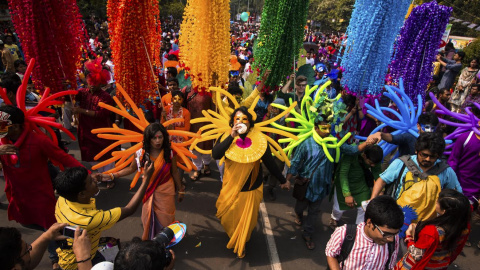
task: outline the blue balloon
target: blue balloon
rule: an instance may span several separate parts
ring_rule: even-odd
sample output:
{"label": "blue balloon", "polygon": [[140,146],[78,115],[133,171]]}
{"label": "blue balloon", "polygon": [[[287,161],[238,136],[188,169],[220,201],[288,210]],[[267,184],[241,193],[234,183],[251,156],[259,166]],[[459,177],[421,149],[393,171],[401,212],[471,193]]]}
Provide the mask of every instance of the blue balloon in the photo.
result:
{"label": "blue balloon", "polygon": [[249,16],[247,12],[245,12],[241,13],[241,17],[240,15],[241,20],[246,22],[247,21],[248,21]]}

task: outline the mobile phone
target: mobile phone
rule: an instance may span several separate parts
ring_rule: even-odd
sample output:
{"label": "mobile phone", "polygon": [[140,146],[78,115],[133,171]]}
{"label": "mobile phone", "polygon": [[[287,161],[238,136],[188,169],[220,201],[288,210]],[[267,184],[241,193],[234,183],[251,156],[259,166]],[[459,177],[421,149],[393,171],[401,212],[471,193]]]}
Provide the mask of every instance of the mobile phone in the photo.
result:
{"label": "mobile phone", "polygon": [[[63,235],[70,238],[74,238],[75,232],[75,231],[77,227],[73,226],[68,226],[64,227],[63,231]],[[81,234],[83,230],[81,227],[80,230],[80,234]]]}
{"label": "mobile phone", "polygon": [[148,152],[145,152],[143,156],[143,158],[141,162],[142,167],[143,167],[150,162],[150,156]]}

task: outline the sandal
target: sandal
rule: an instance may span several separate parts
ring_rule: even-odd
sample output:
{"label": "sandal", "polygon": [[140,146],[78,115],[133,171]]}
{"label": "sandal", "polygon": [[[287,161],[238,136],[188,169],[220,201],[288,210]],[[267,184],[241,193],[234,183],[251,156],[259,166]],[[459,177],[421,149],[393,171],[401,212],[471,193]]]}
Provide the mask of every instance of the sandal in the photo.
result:
{"label": "sandal", "polygon": [[471,247],[472,245],[473,244],[469,241],[466,241],[465,243],[465,247]]}
{"label": "sandal", "polygon": [[304,240],[306,244],[307,248],[307,249],[311,250],[315,249],[315,244],[312,239],[311,237],[307,236],[302,236],[302,237]]}
{"label": "sandal", "polygon": [[106,182],[106,188],[108,189],[112,189],[114,188],[116,184],[115,181],[108,181],[110,182]]}
{"label": "sandal", "polygon": [[204,165],[204,173],[206,176],[210,176],[211,172],[210,167],[209,169],[209,165]]}
{"label": "sandal", "polygon": [[301,226],[303,222],[302,221],[303,218],[297,215],[296,216],[294,220],[294,223],[299,226]]}
{"label": "sandal", "polygon": [[192,175],[190,175],[191,181],[195,182],[196,181],[199,179],[200,175],[200,171],[194,171]]}

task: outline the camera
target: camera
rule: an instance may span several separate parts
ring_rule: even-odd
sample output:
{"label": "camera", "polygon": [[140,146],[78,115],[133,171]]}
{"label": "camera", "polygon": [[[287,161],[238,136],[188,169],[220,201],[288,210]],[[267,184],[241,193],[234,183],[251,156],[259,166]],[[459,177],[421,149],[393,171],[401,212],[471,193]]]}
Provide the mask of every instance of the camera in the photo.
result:
{"label": "camera", "polygon": [[160,244],[162,246],[161,247],[165,249],[166,259],[166,264],[164,265],[168,265],[171,263],[172,259],[172,255],[168,248],[167,248],[172,241],[175,236],[175,234],[172,229],[168,227],[164,227],[161,232],[158,233],[152,240]]}
{"label": "camera", "polygon": [[[70,238],[74,238],[76,227],[72,226],[68,226],[64,227],[63,231],[63,235]],[[80,228],[80,234],[82,233],[83,229]]]}

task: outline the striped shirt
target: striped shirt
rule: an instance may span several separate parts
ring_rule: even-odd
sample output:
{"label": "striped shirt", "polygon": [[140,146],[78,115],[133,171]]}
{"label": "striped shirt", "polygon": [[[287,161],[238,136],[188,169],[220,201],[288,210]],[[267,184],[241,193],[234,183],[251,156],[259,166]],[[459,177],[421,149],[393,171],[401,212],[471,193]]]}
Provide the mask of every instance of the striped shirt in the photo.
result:
{"label": "striped shirt", "polygon": [[[87,229],[88,234],[91,241],[91,259],[93,259],[98,249],[99,240],[101,236],[101,232],[110,228],[119,220],[121,213],[121,209],[120,207],[105,211],[96,209],[95,199],[91,198],[89,204],[82,204],[69,201],[62,197],[59,197],[56,204],[55,215],[58,223],[67,223],[71,226],[78,226],[83,229]],[[58,248],[57,252],[59,256],[59,264],[63,269],[68,270],[78,269],[75,262],[76,259],[72,249],[63,249]],[[73,245],[73,239],[67,239],[69,246]]]}
{"label": "striped shirt", "polygon": [[[366,270],[384,270],[389,257],[388,244],[382,245],[377,244],[365,234],[364,230],[365,226],[364,222],[357,226],[357,232],[353,247],[349,255],[343,263],[342,269],[355,270],[365,269]],[[346,235],[346,225],[339,227],[335,230],[327,244],[325,253],[327,257],[336,257],[340,254],[343,242]],[[391,261],[388,269],[392,269],[395,265],[399,247],[398,245],[399,241],[398,234],[395,240],[395,247]]]}

